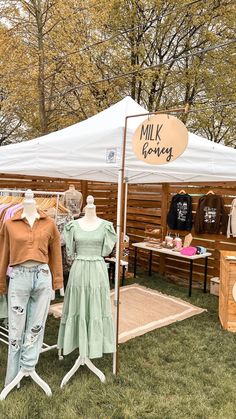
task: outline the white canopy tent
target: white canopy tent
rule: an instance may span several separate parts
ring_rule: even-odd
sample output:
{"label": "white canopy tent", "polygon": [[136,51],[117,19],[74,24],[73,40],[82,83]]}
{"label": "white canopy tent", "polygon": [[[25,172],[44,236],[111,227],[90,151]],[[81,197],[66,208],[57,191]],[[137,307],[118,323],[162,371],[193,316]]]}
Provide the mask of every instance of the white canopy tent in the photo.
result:
{"label": "white canopy tent", "polygon": [[[121,158],[126,119],[127,120],[126,143],[125,177],[127,183],[136,183],[199,182],[236,181],[236,150],[214,143],[194,134],[189,133],[189,139],[187,148],[179,158],[166,165],[150,165],[138,160],[132,149],[132,138],[137,126],[148,117],[142,115],[148,112],[130,98],[127,97],[104,111],[86,120],[56,132],[22,143],[6,146],[0,148],[0,173],[10,174],[52,177],[68,179],[117,182],[119,186],[118,191],[117,226],[117,233],[120,234],[121,188]],[[118,289],[118,262],[117,261],[116,273],[115,302],[117,315],[119,294]],[[120,245],[118,242],[116,259],[119,260],[119,251]],[[141,114],[141,117],[127,118],[128,116]],[[116,354],[113,360],[116,364]],[[117,316],[114,323],[117,325]],[[116,366],[112,369],[116,372]]]}
{"label": "white canopy tent", "polygon": [[[130,98],[127,97],[104,111],[86,120],[63,129],[27,142],[0,147],[0,172],[6,174],[16,174],[102,181],[118,182],[118,173],[121,163],[121,154],[125,122],[127,116],[146,113],[147,111]],[[184,153],[176,160],[166,165],[158,166],[150,165],[138,160],[132,150],[132,137],[136,127],[147,117],[143,116],[128,119],[127,132],[126,161],[125,173],[128,183],[153,183],[207,181],[236,181],[236,150],[207,140],[189,132],[189,144]]]}

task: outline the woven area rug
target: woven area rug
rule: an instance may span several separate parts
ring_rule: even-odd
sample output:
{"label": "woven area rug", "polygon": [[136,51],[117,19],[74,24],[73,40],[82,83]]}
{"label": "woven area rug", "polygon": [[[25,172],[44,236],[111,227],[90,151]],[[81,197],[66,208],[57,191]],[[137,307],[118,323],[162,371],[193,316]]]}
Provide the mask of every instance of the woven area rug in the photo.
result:
{"label": "woven area rug", "polygon": [[[195,306],[180,299],[160,293],[159,292],[136,284],[125,286],[120,288],[120,307],[119,330],[119,343],[122,343],[160,327],[166,326],[172,323],[183,320],[206,311],[206,310]],[[61,317],[63,303],[59,303],[50,305],[49,313],[54,315],[56,317]],[[114,300],[114,290],[111,293],[111,299]],[[114,306],[112,303],[113,310],[114,312]]]}
{"label": "woven area rug", "polygon": [[[206,311],[206,310],[195,306],[182,300],[136,284],[132,285],[126,286],[120,288],[120,300],[119,337],[119,343],[125,342],[128,340],[144,334],[157,328],[163,327],[175,322],[183,320]],[[111,292],[111,295],[114,299],[114,292]]]}

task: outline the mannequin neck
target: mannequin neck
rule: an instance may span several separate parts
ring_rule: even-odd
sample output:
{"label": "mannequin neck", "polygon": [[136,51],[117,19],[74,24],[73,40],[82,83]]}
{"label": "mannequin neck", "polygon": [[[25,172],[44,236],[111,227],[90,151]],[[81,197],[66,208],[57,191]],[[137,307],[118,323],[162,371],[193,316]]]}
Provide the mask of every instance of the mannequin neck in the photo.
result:
{"label": "mannequin neck", "polygon": [[76,195],[78,191],[76,190],[74,186],[70,186],[68,190],[67,189],[66,194],[71,195]]}
{"label": "mannequin neck", "polygon": [[96,211],[96,206],[95,206],[91,208],[90,208],[86,206],[85,209],[85,214],[83,218],[84,221],[89,223],[90,221],[90,223],[95,222],[100,218],[98,216],[97,218]]}
{"label": "mannequin neck", "polygon": [[22,218],[26,218],[30,225],[32,227],[35,221],[35,220],[40,218],[40,216],[37,210],[35,202],[29,203],[27,203],[23,202],[23,211],[21,217]]}
{"label": "mannequin neck", "polygon": [[85,213],[84,217],[79,219],[78,221],[82,228],[89,231],[94,229],[98,227],[102,220],[101,218],[97,217],[96,212],[96,206],[90,208],[86,206],[85,209]]}

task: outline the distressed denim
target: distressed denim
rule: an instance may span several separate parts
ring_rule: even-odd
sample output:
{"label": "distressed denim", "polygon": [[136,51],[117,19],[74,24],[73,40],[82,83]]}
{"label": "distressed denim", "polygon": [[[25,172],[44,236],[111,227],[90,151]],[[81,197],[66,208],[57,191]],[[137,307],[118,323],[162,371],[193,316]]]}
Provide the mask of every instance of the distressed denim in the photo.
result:
{"label": "distressed denim", "polygon": [[5,384],[8,385],[16,376],[21,369],[32,371],[37,364],[43,341],[45,324],[50,303],[52,284],[52,279],[50,270],[47,264],[41,264],[30,268],[18,265],[13,267],[10,279],[8,291],[8,310],[9,332],[9,344],[7,370]]}

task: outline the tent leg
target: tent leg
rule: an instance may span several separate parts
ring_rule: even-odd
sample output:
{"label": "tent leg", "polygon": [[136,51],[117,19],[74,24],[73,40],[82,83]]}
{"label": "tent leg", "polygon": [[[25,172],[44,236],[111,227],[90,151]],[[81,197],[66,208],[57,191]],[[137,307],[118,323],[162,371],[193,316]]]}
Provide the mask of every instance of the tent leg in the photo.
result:
{"label": "tent leg", "polygon": [[121,217],[121,205],[122,183],[122,170],[119,170],[118,179],[118,186],[117,209],[117,225],[116,227],[117,231],[118,239],[116,247],[116,255],[115,278],[115,290],[114,305],[115,307],[114,312],[115,334],[115,349],[116,347],[113,357],[113,374],[117,375],[118,355],[118,342],[119,320],[119,270],[120,266],[119,262],[120,248],[121,243],[120,242],[120,233],[121,227],[120,223]]}
{"label": "tent leg", "polygon": [[128,195],[128,180],[129,179],[125,178],[125,194],[124,211],[124,223],[123,230],[124,236],[126,235],[127,221],[127,211]]}

